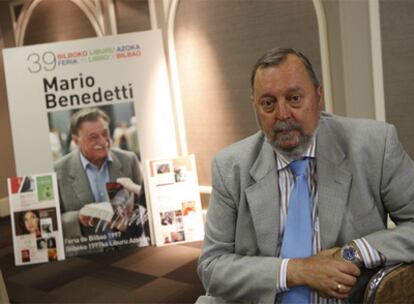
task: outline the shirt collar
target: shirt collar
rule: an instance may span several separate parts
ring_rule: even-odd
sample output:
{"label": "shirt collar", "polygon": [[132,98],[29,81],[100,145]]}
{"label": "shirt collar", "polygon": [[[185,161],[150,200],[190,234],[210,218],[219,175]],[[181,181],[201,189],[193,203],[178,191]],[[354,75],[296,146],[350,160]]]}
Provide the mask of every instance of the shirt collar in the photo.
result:
{"label": "shirt collar", "polygon": [[[83,169],[86,171],[86,169],[89,167],[87,166],[92,166],[96,168],[96,166],[87,159],[79,149],[80,158]],[[112,162],[112,157],[110,152],[109,151],[107,158],[104,163],[104,167],[108,161],[111,162]]]}
{"label": "shirt collar", "polygon": [[[287,167],[292,161],[292,160],[281,154],[276,151],[277,165],[277,170],[281,170]],[[311,158],[315,158],[316,142],[316,131],[315,134],[312,136],[311,141],[309,146],[302,156],[305,157]]]}

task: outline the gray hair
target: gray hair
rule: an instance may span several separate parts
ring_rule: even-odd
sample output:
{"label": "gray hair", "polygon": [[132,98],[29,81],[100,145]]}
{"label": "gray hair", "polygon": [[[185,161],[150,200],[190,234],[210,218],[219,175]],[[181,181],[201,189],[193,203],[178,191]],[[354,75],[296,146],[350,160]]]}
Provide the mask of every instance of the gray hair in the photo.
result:
{"label": "gray hair", "polygon": [[291,48],[273,48],[260,57],[257,61],[253,67],[250,80],[252,92],[254,88],[254,84],[256,73],[259,68],[264,68],[272,66],[277,66],[284,62],[289,54],[295,55],[301,60],[309,74],[310,77],[315,87],[319,87],[320,83],[311,63],[307,57],[300,52],[295,50]]}
{"label": "gray hair", "polygon": [[71,120],[70,131],[72,135],[77,135],[79,130],[80,125],[84,122],[89,121],[96,121],[100,118],[101,118],[109,124],[110,123],[110,119],[108,115],[104,112],[101,110],[97,108],[86,108],[74,113],[71,118]]}

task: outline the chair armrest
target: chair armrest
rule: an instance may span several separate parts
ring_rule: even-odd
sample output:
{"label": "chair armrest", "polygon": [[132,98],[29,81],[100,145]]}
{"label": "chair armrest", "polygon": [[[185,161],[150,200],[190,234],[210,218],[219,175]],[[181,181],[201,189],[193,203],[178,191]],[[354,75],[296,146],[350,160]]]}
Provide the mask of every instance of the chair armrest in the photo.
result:
{"label": "chair armrest", "polygon": [[398,264],[395,265],[384,267],[372,276],[366,288],[364,296],[364,303],[368,304],[381,303],[407,303],[414,298],[414,264]]}

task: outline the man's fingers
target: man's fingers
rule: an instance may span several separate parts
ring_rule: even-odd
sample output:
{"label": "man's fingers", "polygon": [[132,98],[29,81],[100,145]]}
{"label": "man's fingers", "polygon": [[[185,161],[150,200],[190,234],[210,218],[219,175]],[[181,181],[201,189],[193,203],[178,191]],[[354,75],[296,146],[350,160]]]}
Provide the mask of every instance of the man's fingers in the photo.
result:
{"label": "man's fingers", "polygon": [[92,217],[81,215],[79,215],[79,220],[81,224],[85,227],[93,227],[97,225],[98,219]]}
{"label": "man's fingers", "polygon": [[341,284],[349,286],[353,286],[356,282],[357,281],[357,277],[352,275],[350,275],[343,273],[339,273],[337,281]]}
{"label": "man's fingers", "polygon": [[346,299],[352,287],[337,283],[332,282],[334,283],[331,284],[331,288],[325,291],[319,291],[319,295],[325,298],[329,298]]}
{"label": "man's fingers", "polygon": [[355,277],[358,277],[360,274],[360,269],[355,265],[349,262],[343,262],[341,261],[339,268],[343,273],[346,273]]}
{"label": "man's fingers", "polygon": [[350,292],[351,288],[351,286],[345,285],[340,283],[337,283],[333,286],[332,290],[334,293],[343,294],[348,294]]}

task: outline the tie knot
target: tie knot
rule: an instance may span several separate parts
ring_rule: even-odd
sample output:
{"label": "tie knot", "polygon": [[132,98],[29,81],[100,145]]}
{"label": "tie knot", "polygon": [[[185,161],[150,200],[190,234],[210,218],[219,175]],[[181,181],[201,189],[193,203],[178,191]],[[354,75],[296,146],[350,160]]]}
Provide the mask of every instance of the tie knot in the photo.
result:
{"label": "tie knot", "polygon": [[296,176],[301,176],[305,174],[307,167],[309,159],[308,158],[304,158],[306,159],[296,160],[292,162],[288,165],[295,175]]}

